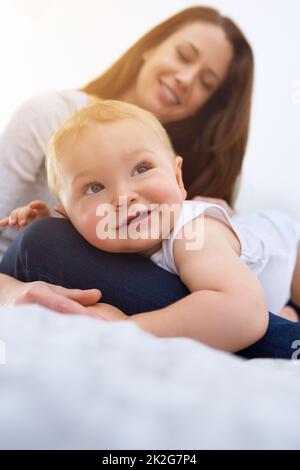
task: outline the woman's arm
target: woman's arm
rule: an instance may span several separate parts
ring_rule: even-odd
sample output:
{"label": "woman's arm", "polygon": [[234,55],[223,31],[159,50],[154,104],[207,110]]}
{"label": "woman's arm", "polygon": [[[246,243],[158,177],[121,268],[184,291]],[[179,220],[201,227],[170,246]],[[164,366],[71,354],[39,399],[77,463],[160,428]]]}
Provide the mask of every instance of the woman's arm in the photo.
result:
{"label": "woman's arm", "polygon": [[191,292],[187,297],[163,309],[135,315],[130,318],[144,329],[158,336],[178,336],[189,337],[203,342],[213,347],[232,352],[242,349],[259,340],[266,332],[268,321],[268,311],[263,291],[254,274],[239,258],[229,240],[230,234],[228,228],[214,219],[205,218],[204,232],[205,236],[202,249],[190,250],[186,249],[186,244],[190,242],[182,231],[182,238],[174,240],[174,257],[181,279]]}
{"label": "woman's arm", "polygon": [[[50,138],[60,124],[59,114],[62,104],[58,96],[55,92],[40,95],[32,98],[19,107],[4,130],[0,138],[0,172],[1,176],[0,185],[1,200],[0,201],[0,218],[4,217],[17,207],[30,202],[26,199],[28,190],[32,188],[36,183],[36,179],[39,172],[43,167],[46,149]],[[47,188],[47,184],[45,179],[45,188]]]}
{"label": "woman's arm", "polygon": [[[0,218],[1,220],[13,211],[16,207],[23,206],[31,200],[36,199],[44,200],[52,208],[55,204],[55,198],[51,195],[47,185],[44,163],[46,149],[51,136],[68,116],[79,107],[76,101],[68,100],[63,93],[53,91],[41,94],[32,98],[19,107],[4,130],[0,138]],[[16,237],[16,232],[10,228],[0,228],[0,259],[10,242]]]}

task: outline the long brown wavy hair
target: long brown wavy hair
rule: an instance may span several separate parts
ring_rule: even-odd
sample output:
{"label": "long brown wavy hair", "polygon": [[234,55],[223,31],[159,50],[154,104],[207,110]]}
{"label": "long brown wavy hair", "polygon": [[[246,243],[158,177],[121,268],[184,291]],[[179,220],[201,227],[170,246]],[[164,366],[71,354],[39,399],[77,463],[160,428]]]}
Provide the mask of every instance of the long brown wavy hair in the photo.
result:
{"label": "long brown wavy hair", "polygon": [[143,63],[143,53],[159,44],[185,24],[199,21],[213,24],[222,28],[233,47],[234,55],[223,83],[201,108],[196,114],[180,121],[164,124],[176,152],[184,158],[183,178],[188,194],[188,198],[200,195],[222,198],[232,205],[234,201],[236,183],[241,171],[248,138],[254,68],[254,62],[251,47],[242,32],[231,19],[223,16],[216,10],[212,8],[196,6],[184,10],[167,19],[149,31],[128,50],[110,67],[101,75],[80,90],[103,99],[115,99],[127,90],[135,80]]}

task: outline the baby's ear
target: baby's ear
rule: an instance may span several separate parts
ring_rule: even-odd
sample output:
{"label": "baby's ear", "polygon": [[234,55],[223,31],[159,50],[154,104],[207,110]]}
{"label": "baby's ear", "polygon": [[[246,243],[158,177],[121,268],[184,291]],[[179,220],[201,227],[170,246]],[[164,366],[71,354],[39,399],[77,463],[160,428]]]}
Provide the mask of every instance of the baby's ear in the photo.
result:
{"label": "baby's ear", "polygon": [[68,216],[64,208],[61,204],[57,204],[54,209],[54,211],[60,215],[62,217],[68,219]]}
{"label": "baby's ear", "polygon": [[176,179],[177,183],[182,195],[184,201],[186,199],[187,195],[187,193],[185,189],[182,177],[182,167],[183,161],[182,157],[178,156],[176,156],[173,163]]}

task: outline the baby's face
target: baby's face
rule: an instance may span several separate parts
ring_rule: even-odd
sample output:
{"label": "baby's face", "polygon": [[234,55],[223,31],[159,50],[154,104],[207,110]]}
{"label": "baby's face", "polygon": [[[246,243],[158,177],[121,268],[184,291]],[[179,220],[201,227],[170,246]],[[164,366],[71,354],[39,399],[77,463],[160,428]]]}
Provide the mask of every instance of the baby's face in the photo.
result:
{"label": "baby's face", "polygon": [[[149,255],[159,247],[161,241],[172,229],[180,211],[181,204],[186,196],[181,177],[181,158],[172,156],[151,128],[134,119],[124,119],[114,123],[92,123],[75,138],[67,138],[60,149],[62,156],[59,164],[62,176],[61,187],[61,200],[64,212],[84,238],[99,249],[111,252],[137,252]],[[166,214],[172,205],[171,215]]]}

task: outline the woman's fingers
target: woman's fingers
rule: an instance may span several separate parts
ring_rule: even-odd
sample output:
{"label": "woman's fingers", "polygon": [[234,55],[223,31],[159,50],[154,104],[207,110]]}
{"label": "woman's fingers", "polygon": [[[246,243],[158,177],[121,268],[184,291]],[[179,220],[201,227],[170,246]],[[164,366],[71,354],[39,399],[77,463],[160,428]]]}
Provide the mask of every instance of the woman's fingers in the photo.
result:
{"label": "woman's fingers", "polygon": [[23,285],[23,292],[18,297],[15,302],[15,304],[38,304],[55,311],[61,313],[79,314],[86,315],[90,315],[89,310],[79,302],[71,298],[73,293],[69,292],[67,296],[65,291],[74,291],[72,290],[64,289],[64,293],[57,292],[58,290],[52,288],[57,286],[53,286],[44,282],[38,281]]}
{"label": "woman's fingers", "polygon": [[85,290],[77,289],[68,289],[61,286],[49,284],[49,288],[53,290],[56,294],[62,295],[75,301],[85,306],[89,306],[94,305],[101,299],[102,293],[97,289],[89,289]]}

